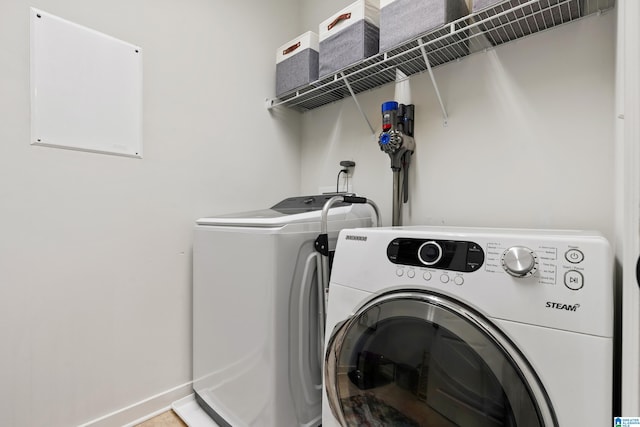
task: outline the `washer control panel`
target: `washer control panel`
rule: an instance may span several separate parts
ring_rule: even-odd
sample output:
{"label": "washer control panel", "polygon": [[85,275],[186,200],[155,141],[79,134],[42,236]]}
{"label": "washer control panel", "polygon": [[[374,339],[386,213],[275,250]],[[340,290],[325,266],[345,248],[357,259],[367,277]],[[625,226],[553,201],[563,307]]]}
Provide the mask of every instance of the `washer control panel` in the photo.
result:
{"label": "washer control panel", "polygon": [[479,244],[469,241],[422,239],[408,238],[396,238],[390,242],[387,248],[387,256],[390,261],[395,264],[422,267],[429,267],[460,272],[472,272],[480,269],[484,262],[485,257],[484,252]]}
{"label": "washer control panel", "polygon": [[[482,269],[487,272],[507,274],[518,280],[530,278],[536,283],[553,285],[560,284],[573,291],[582,290],[585,284],[585,251],[578,246],[556,247],[549,245],[510,245],[494,242],[486,243],[484,248],[476,242],[464,240],[446,240],[434,238],[421,239],[400,237],[392,240],[387,247],[387,258],[397,266],[396,276],[413,278],[419,275],[428,282],[433,278],[445,284],[451,282],[460,285],[464,284],[464,277],[459,273],[469,273]],[[458,275],[451,276],[447,271],[457,272]],[[437,274],[431,269],[445,270]],[[413,267],[421,268],[417,274]],[[410,267],[409,271],[404,267]]]}
{"label": "washer control panel", "polygon": [[505,272],[518,279],[533,277],[538,283],[551,285],[562,284],[571,290],[577,291],[584,287],[585,279],[585,266],[589,263],[585,262],[585,252],[577,245],[560,246],[542,245],[537,247],[517,246],[509,246],[498,243],[489,243],[486,248],[487,254],[485,268],[486,272]]}
{"label": "washer control panel", "polygon": [[404,227],[372,227],[340,232],[330,281],[334,285],[356,289],[361,293],[352,295],[357,301],[364,293],[376,295],[392,291],[412,290],[448,296],[476,308],[507,327],[506,321],[609,338],[613,332],[614,306],[613,256],[610,244],[600,233],[593,231],[502,229],[456,227],[408,226]]}

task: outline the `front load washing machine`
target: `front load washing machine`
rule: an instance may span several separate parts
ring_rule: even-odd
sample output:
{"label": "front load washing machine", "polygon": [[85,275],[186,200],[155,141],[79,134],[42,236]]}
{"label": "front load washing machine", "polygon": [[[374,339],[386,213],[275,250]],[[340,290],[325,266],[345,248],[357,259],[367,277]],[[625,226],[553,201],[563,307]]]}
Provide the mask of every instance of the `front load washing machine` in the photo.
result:
{"label": "front load washing machine", "polygon": [[493,427],[502,426],[605,426],[612,422],[613,283],[612,256],[608,242],[596,232],[512,230],[427,227],[348,229],[339,234],[329,290],[324,380],[323,426],[349,426],[372,425]]}
{"label": "front load washing machine", "polygon": [[[323,345],[320,339],[324,312],[320,313],[317,273],[318,255],[314,248],[314,241],[320,232],[321,208],[333,195],[320,195],[289,198],[266,210],[198,219],[194,232],[193,269],[193,386],[196,400],[219,426],[315,426],[321,423],[321,366]],[[371,226],[373,210],[367,205],[342,203],[328,211],[329,238],[333,246],[340,228]]]}

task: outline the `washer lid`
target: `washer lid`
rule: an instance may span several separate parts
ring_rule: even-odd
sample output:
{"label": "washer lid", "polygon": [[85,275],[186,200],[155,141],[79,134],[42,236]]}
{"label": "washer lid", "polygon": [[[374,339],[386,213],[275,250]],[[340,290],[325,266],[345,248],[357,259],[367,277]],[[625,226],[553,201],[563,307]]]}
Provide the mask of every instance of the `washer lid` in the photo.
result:
{"label": "washer lid", "polygon": [[[321,195],[315,195],[292,197],[285,199],[268,209],[259,210],[213,216],[198,219],[196,223],[199,225],[249,227],[275,227],[293,223],[308,222],[318,222],[324,204],[336,194],[323,194]],[[333,205],[328,218],[338,215],[344,215],[352,211],[352,204],[341,202]]]}

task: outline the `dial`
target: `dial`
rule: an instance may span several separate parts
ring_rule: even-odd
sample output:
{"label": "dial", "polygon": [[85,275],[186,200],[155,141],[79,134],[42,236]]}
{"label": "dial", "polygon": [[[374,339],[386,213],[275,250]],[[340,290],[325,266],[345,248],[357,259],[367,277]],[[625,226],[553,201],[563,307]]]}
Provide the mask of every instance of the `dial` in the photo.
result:
{"label": "dial", "polygon": [[529,248],[522,246],[515,246],[506,250],[503,254],[501,260],[503,269],[509,274],[515,277],[529,277],[536,272],[538,265],[537,255]]}
{"label": "dial", "polygon": [[418,250],[418,257],[421,263],[425,265],[430,266],[435,264],[442,258],[443,252],[442,248],[437,242],[433,241],[429,241],[422,244]]}

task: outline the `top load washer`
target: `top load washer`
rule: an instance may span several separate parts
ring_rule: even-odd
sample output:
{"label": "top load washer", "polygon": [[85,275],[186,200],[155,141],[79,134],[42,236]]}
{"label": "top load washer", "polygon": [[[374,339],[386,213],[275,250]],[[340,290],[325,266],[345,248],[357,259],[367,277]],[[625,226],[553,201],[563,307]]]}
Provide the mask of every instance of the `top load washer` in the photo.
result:
{"label": "top load washer", "polygon": [[[198,219],[194,233],[193,278],[193,385],[196,401],[220,426],[315,426],[321,423],[321,376],[322,346],[320,329],[323,325],[319,305],[317,271],[319,256],[314,247],[314,241],[320,232],[321,208],[334,194],[287,198],[269,209]],[[371,226],[373,210],[368,205],[343,203],[329,210],[327,223],[330,242],[334,245],[339,229]]]}
{"label": "top load washer", "polygon": [[612,419],[613,327],[613,274],[611,249],[607,241],[596,232],[547,231],[426,227],[346,230],[339,235],[330,283],[324,377],[323,426],[391,425],[496,427],[501,426],[609,426]]}

